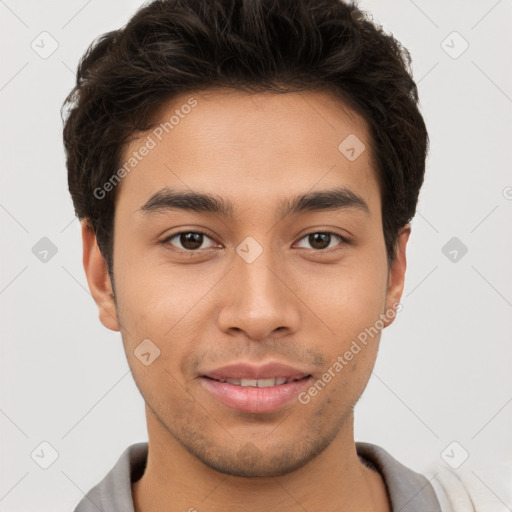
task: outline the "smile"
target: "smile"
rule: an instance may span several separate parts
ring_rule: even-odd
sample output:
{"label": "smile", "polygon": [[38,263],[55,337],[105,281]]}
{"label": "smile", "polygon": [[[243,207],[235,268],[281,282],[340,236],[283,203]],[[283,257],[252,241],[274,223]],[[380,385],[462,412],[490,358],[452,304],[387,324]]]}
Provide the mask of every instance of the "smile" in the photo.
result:
{"label": "smile", "polygon": [[263,388],[282,385],[287,383],[296,381],[301,379],[290,379],[283,377],[275,377],[277,378],[257,379],[213,379],[222,382],[226,382],[237,386],[246,387],[254,387]]}
{"label": "smile", "polygon": [[244,412],[261,413],[275,411],[296,400],[298,395],[310,384],[312,377],[308,375],[298,379],[275,378],[255,379],[230,379],[218,380],[208,377],[201,377],[200,380],[207,392],[217,400],[230,408]]}

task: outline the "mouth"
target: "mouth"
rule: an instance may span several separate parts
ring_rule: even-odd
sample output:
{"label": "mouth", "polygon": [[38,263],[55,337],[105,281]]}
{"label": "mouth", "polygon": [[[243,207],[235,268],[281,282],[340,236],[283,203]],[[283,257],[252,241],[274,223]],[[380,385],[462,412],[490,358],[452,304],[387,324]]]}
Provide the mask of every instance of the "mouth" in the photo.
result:
{"label": "mouth", "polygon": [[245,378],[237,379],[215,379],[205,375],[199,379],[207,393],[217,401],[234,410],[251,413],[265,413],[277,411],[296,401],[299,394],[311,384],[312,376],[309,374],[299,378],[291,378],[279,377],[260,379]]}
{"label": "mouth", "polygon": [[239,379],[215,379],[208,376],[203,376],[205,378],[219,382],[228,383],[236,386],[245,387],[249,387],[266,388],[288,384],[292,382],[296,382],[311,377],[311,375],[307,375],[303,377],[293,378],[279,377],[260,379],[245,378]]}

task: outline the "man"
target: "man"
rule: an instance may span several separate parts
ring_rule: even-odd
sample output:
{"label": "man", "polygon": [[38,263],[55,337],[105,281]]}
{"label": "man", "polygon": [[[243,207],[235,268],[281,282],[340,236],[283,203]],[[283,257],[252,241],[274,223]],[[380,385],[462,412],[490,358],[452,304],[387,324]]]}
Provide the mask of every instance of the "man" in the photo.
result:
{"label": "man", "polygon": [[145,401],[149,442],[129,446],[107,477],[84,497],[75,511],[141,512],[156,511],[312,511],[433,512],[451,510],[441,485],[407,468],[377,445],[354,442],[354,407],[365,389],[375,363],[382,329],[391,324],[400,308],[406,265],[406,247],[424,173],[429,136],[418,108],[417,90],[410,74],[408,53],[356,8],[334,0],[173,0],[152,2],[139,10],[124,28],[104,35],[92,45],[80,63],[76,86],[68,97],[64,135],[70,191],[82,225],[84,269],[104,327],[120,332],[133,377]]}

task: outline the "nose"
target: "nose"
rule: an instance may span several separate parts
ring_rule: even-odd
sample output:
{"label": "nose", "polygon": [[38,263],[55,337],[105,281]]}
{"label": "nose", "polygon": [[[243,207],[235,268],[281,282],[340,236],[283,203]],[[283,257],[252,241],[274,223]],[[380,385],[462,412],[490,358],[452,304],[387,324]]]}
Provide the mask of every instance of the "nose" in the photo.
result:
{"label": "nose", "polygon": [[273,257],[270,250],[264,250],[256,260],[249,263],[241,257],[235,256],[234,268],[227,276],[221,292],[224,298],[218,318],[219,328],[225,333],[242,332],[252,340],[262,340],[269,337],[283,336],[298,331],[300,322],[299,300],[293,291],[296,287],[291,280],[290,275],[282,268],[285,262],[278,262],[278,258]]}

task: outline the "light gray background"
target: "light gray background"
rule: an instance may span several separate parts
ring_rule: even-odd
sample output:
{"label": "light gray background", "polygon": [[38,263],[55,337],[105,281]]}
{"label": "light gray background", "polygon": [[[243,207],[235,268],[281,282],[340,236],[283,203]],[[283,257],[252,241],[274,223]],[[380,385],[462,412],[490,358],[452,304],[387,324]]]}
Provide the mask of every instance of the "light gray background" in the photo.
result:
{"label": "light gray background", "polygon": [[[408,251],[408,271],[402,311],[394,325],[384,332],[375,372],[356,410],[356,439],[380,444],[403,463],[418,471],[430,464],[446,464],[445,459],[461,460],[467,450],[469,457],[458,470],[471,470],[484,484],[489,477],[489,465],[512,461],[512,439],[511,252],[512,175],[511,168],[512,85],[511,80],[511,1],[479,1],[373,0],[360,3],[410,50],[431,142],[427,173]],[[0,0],[2,62],[0,79],[2,166],[0,189],[0,220],[2,228],[2,262],[0,278],[1,322],[1,511],[71,511],[83,495],[107,473],[127,445],[147,439],[143,403],[130,374],[119,334],[107,330],[99,323],[96,307],[88,291],[81,260],[81,238],[68,192],[61,136],[60,106],[73,84],[77,62],[93,38],[125,23],[141,2],[88,0],[30,1]],[[44,264],[31,250],[42,237],[48,237],[59,251]],[[469,249],[454,263],[441,250],[455,236]],[[48,50],[52,43],[40,33],[46,31],[59,43],[56,51],[45,60],[31,48],[32,42]],[[52,455],[44,440],[58,452],[57,461],[44,470],[31,457],[42,463]],[[465,42],[452,32],[457,31],[470,47],[455,59]]]}

